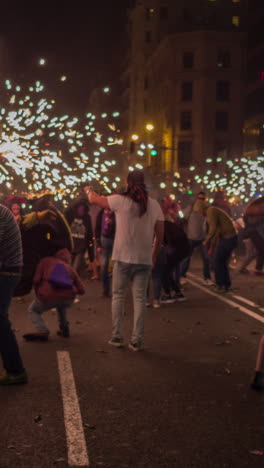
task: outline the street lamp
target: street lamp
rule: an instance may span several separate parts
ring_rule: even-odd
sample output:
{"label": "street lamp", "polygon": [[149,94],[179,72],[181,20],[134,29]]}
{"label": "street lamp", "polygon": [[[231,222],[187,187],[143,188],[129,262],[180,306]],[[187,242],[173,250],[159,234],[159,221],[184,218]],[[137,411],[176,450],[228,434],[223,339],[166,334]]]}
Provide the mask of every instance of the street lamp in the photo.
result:
{"label": "street lamp", "polygon": [[146,124],[146,130],[151,131],[155,130],[154,129],[154,125],[150,123]]}
{"label": "street lamp", "polygon": [[136,134],[133,134],[131,137],[131,138],[133,141],[137,141],[139,138],[140,137]]}

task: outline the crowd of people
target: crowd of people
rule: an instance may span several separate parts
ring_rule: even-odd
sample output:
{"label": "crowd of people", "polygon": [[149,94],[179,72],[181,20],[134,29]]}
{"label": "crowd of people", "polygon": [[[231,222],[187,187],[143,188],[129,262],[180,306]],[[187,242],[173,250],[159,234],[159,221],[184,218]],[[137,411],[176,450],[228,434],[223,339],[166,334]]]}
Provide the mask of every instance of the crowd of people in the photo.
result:
{"label": "crowd of people", "polygon": [[[231,209],[223,191],[216,192],[213,204],[208,205],[205,192],[200,191],[183,215],[179,216],[180,205],[170,197],[165,197],[159,202],[149,196],[142,171],[135,171],[128,174],[126,191],[107,196],[97,194],[91,186],[83,187],[81,196],[68,206],[63,212],[56,207],[50,195],[34,200],[30,212],[24,213],[22,208],[23,198],[10,197],[4,205],[0,205],[0,286],[1,294],[0,317],[0,350],[5,371],[0,378],[0,385],[26,383],[28,378],[8,316],[9,305],[13,296],[22,297],[34,289],[35,296],[28,309],[34,330],[24,335],[24,340],[49,340],[49,331],[43,319],[43,313],[52,308],[57,309],[59,328],[57,334],[67,339],[71,335],[66,312],[85,290],[82,278],[88,260],[92,270],[92,279],[98,279],[98,257],[100,261],[100,273],[102,284],[102,295],[112,300],[112,335],[108,344],[118,348],[125,346],[123,334],[126,294],[130,284],[132,288],[134,315],[129,349],[134,352],[142,350],[144,338],[144,326],[146,307],[151,305],[157,309],[163,304],[186,300],[182,286],[186,280],[194,251],[201,255],[204,284],[220,294],[227,294],[232,288],[230,270],[230,260],[238,246],[245,245],[245,255],[239,268],[239,274],[249,274],[248,265],[256,258],[255,274],[262,275],[264,260],[264,196],[254,200],[245,211],[243,219],[233,221]],[[264,348],[264,338],[260,346],[253,388],[264,390],[264,375],[262,371]]]}

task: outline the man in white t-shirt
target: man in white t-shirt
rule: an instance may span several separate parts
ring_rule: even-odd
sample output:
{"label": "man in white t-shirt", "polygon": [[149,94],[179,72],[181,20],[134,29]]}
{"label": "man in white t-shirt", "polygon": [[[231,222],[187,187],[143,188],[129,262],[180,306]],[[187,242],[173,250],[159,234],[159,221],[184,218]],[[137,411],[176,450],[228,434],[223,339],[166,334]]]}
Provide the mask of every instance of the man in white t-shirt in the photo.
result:
{"label": "man in white t-shirt", "polygon": [[132,289],[134,309],[134,324],[129,348],[133,351],[140,351],[143,342],[144,332],[144,322],[146,306],[146,293],[151,267],[155,264],[158,252],[163,241],[164,229],[164,219],[161,208],[157,201],[149,197],[145,185],[143,172],[139,171],[130,172],[127,179],[127,192],[121,195],[113,195],[106,197],[97,195],[91,187],[85,187],[89,202],[105,208],[110,208],[116,215],[116,231],[112,258],[115,262],[113,271],[112,294],[112,337],[109,344],[119,348],[123,346],[123,328],[126,294],[130,281],[132,282]]}

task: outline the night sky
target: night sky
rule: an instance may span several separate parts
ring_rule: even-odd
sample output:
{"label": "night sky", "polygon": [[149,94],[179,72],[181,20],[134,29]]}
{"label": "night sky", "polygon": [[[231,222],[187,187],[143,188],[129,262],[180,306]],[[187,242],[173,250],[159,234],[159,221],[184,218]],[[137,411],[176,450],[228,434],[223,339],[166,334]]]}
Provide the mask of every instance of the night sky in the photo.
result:
{"label": "night sky", "polygon": [[[56,93],[58,100],[67,101],[67,105],[77,108],[83,106],[92,88],[106,84],[113,79],[125,53],[127,41],[126,28],[126,10],[131,4],[131,0],[112,0],[84,1],[72,0],[70,5],[67,1],[55,0],[44,0],[37,2],[18,0],[10,0],[1,5],[1,16],[0,20],[1,36],[4,37],[5,63],[3,74],[21,83],[38,78],[47,83],[52,93]],[[47,58],[47,67],[39,67],[37,63],[40,57]],[[64,84],[59,81],[60,75],[67,75],[68,79]]]}

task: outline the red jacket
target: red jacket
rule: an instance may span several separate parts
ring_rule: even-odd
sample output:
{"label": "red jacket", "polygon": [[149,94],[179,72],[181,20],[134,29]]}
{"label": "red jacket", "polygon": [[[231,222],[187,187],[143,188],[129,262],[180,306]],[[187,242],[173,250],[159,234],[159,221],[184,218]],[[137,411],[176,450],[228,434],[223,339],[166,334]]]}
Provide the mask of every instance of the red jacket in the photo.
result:
{"label": "red jacket", "polygon": [[[41,260],[37,268],[33,281],[36,295],[39,300],[44,303],[53,302],[58,302],[61,300],[73,300],[77,294],[83,295],[85,291],[84,285],[82,281],[74,268],[72,268],[70,264],[71,258],[70,252],[66,249],[61,249],[56,253],[54,257],[47,257]],[[62,261],[73,281],[73,287],[70,289],[60,289],[53,287],[48,280],[51,272],[56,265]]]}

